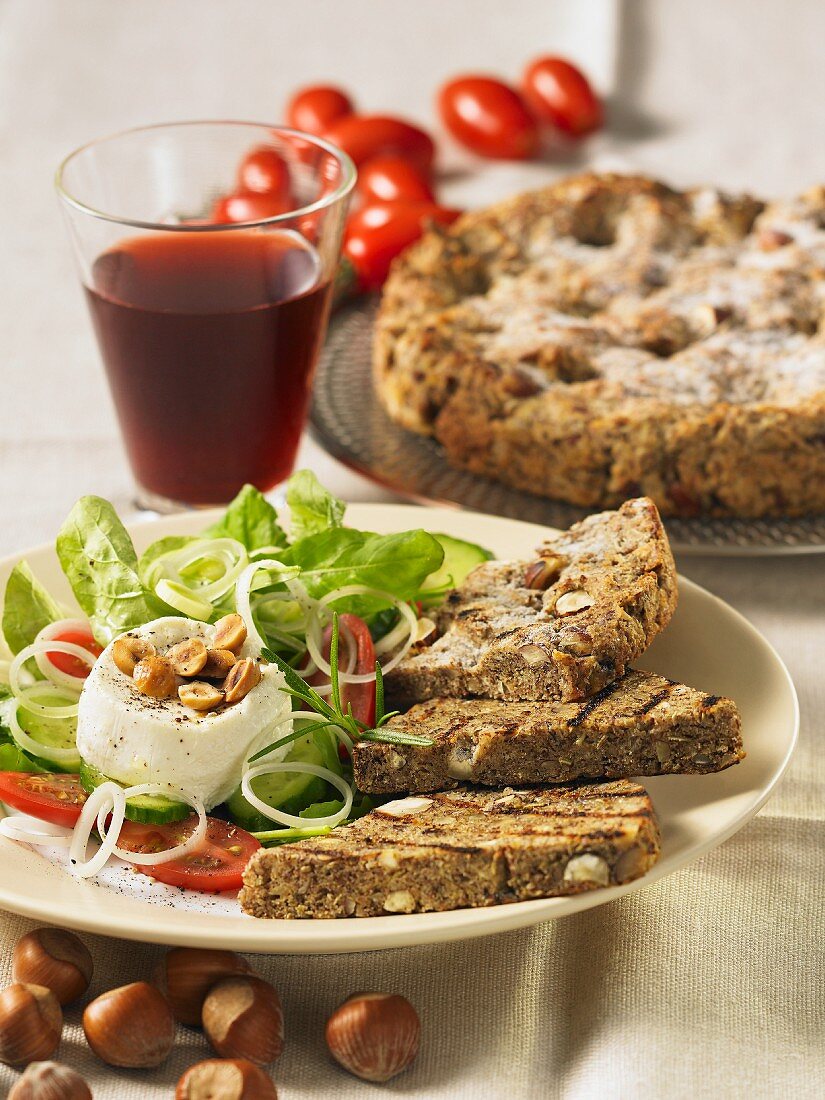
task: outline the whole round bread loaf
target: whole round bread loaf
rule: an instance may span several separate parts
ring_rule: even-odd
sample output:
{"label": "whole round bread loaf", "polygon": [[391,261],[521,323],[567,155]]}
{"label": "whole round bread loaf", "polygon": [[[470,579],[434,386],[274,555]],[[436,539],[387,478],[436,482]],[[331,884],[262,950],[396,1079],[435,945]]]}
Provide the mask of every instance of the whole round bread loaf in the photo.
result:
{"label": "whole round bread loaf", "polygon": [[818,187],[793,200],[766,205],[748,196],[730,196],[709,188],[681,192],[648,178],[588,173],[466,215],[448,229],[433,230],[397,260],[386,285],[376,330],[374,382],[389,415],[407,429],[432,435],[442,444],[450,463],[534,493],[588,507],[612,507],[631,496],[648,495],[664,513],[752,516],[798,515],[825,508],[825,188]]}

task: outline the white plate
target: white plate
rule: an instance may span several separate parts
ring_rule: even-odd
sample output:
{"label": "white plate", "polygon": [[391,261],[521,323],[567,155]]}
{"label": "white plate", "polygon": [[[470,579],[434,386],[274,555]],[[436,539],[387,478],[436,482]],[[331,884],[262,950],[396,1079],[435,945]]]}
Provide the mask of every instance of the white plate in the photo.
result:
{"label": "white plate", "polygon": [[[344,920],[262,921],[242,915],[234,899],[179,892],[156,884],[124,868],[110,873],[99,884],[78,881],[39,852],[0,837],[0,907],[68,927],[142,941],[274,953],[314,953],[371,950],[473,937],[530,925],[600,905],[664,877],[716,847],[745,824],[764,803],[788,763],[798,732],[798,702],[789,674],[773,648],[742,616],[705,590],[683,579],[680,584],[680,603],[672,624],[647,652],[640,665],[713,693],[733,697],[742,713],[746,760],[718,775],[688,777],[670,776],[643,780],[652,795],[663,836],[662,857],[653,870],[640,881],[570,897],[509,904],[482,909]],[[547,529],[513,520],[449,510],[398,505],[351,505],[346,518],[353,526],[387,533],[419,526],[481,543],[501,557],[522,557],[541,541]],[[132,532],[139,550],[164,534],[196,532],[212,520],[209,514],[195,513],[134,525]],[[51,545],[24,554],[37,576],[59,599],[71,599]],[[0,562],[0,592],[16,559]]]}

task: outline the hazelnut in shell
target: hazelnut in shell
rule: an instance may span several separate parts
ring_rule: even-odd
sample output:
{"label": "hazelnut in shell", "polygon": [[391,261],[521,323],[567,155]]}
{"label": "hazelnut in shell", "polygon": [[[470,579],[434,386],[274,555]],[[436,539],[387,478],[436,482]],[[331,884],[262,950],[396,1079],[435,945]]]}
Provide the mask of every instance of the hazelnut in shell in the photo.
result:
{"label": "hazelnut in shell", "polygon": [[8,1100],[93,1100],[92,1093],[88,1085],[81,1075],[69,1067],[52,1061],[31,1063],[22,1076],[14,1085],[8,1095]]}
{"label": "hazelnut in shell", "polygon": [[326,1024],[326,1040],[330,1053],[341,1066],[359,1078],[373,1082],[386,1082],[410,1066],[418,1053],[420,1038],[420,1021],[413,1005],[404,996],[379,993],[360,993],[352,996],[333,1013]]}
{"label": "hazelnut in shell", "polygon": [[168,951],[161,963],[157,977],[157,985],[166,995],[176,1020],[191,1027],[201,1027],[201,1017],[204,1000],[210,989],[223,978],[251,974],[253,970],[243,957],[233,952],[224,950],[178,947]]}
{"label": "hazelnut in shell", "polygon": [[81,940],[72,933],[61,929],[45,927],[33,930],[21,938],[14,948],[12,972],[14,981],[44,986],[54,993],[61,1005],[65,1005],[83,995],[89,987],[93,970],[92,956]]}
{"label": "hazelnut in shell", "polygon": [[48,1059],[55,1053],[60,1041],[63,1024],[62,1010],[56,996],[46,987],[34,984],[14,983],[0,992],[0,1061],[13,1066],[19,1066]]}
{"label": "hazelnut in shell", "polygon": [[206,1037],[217,1054],[225,1058],[242,1058],[259,1065],[266,1065],[279,1057],[283,1049],[283,1016],[280,1000],[274,987],[260,978],[249,976],[225,978],[212,987],[204,1001],[202,1013],[202,1020]]}
{"label": "hazelnut in shell", "polygon": [[145,1068],[157,1066],[166,1059],[174,1043],[175,1023],[169,1004],[161,992],[147,982],[136,982],[109,991],[96,998],[86,1008],[83,1015],[83,1027],[88,1042],[95,1054],[109,1065],[127,1068]]}
{"label": "hazelnut in shell", "polygon": [[178,1082],[174,1100],[277,1100],[277,1092],[274,1084],[263,1069],[244,1059],[226,1060],[212,1059],[197,1063],[185,1072]]}

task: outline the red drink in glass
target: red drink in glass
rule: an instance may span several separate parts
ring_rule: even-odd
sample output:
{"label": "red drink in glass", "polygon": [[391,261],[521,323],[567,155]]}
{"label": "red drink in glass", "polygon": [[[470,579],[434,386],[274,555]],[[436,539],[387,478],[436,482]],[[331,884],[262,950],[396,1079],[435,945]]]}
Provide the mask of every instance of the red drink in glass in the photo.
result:
{"label": "red drink in glass", "polygon": [[248,481],[267,491],[286,478],[292,469],[308,405],[312,373],[326,321],[331,284],[322,278],[317,251],[296,233],[275,231],[168,234],[126,239],[96,259],[86,293],[130,461],[139,484],[153,495],[194,504],[225,503]]}
{"label": "red drink in glass", "polygon": [[[237,122],[194,122],[150,126],[93,142],[70,155],[58,170],[57,183],[141,505],[158,510],[228,502],[247,481],[266,491],[283,482],[292,470],[308,408],[313,370],[326,329],[331,293],[355,170],[350,158],[322,139],[284,128]],[[225,225],[222,198],[236,192],[240,164],[263,154],[280,167],[278,196],[235,194],[236,217],[250,217],[249,221]]]}

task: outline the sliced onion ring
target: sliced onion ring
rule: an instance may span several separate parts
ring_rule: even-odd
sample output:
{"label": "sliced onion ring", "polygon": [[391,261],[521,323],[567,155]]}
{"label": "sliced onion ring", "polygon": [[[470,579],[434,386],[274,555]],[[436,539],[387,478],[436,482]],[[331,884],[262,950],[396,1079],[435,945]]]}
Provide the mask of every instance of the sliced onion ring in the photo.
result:
{"label": "sliced onion ring", "polygon": [[[69,850],[70,863],[75,874],[83,878],[93,877],[103,868],[115,850],[116,841],[124,821],[126,800],[123,787],[111,781],[105,781],[89,795],[74,830]],[[95,854],[87,860],[87,850],[91,833],[101,816],[105,816],[111,813],[108,830]]]}
{"label": "sliced onion ring", "polygon": [[23,813],[15,813],[0,819],[0,833],[12,840],[37,846],[58,847],[70,847],[74,830],[55,824],[51,823]]}
{"label": "sliced onion ring", "polygon": [[[408,604],[387,592],[360,585],[348,585],[327,594],[318,601],[319,606],[326,608],[336,600],[352,595],[366,595],[380,599],[397,609],[407,624],[408,630],[408,637],[395,654],[382,668],[382,673],[386,674],[396,667],[410,649],[417,633],[417,617],[414,611]],[[328,676],[332,673],[328,660],[324,659],[320,646],[322,629],[319,619],[307,625],[307,647],[311,658],[315,665]],[[367,674],[358,674],[339,671],[339,683],[372,683],[375,679],[375,672]]]}
{"label": "sliced onion ring", "polygon": [[[201,847],[206,839],[207,817],[203,803],[200,799],[186,791],[158,784],[146,783],[128,787],[123,791],[126,800],[144,795],[162,796],[177,801],[185,801],[198,815],[198,823],[190,836],[183,842],[167,850],[156,853],[131,852],[116,845],[112,849],[114,854],[124,861],[137,866],[153,866],[182,858]],[[105,838],[107,831],[106,823],[98,814],[98,830],[101,836]],[[120,829],[113,836],[118,837]]]}
{"label": "sliced onion ring", "polygon": [[[214,539],[199,539],[185,545],[178,550],[169,552],[157,559],[153,566],[152,579],[156,583],[163,577],[186,587],[198,596],[212,603],[225,594],[234,584],[249,560],[245,547],[237,540],[226,537]],[[181,576],[181,571],[198,561],[214,561],[223,567],[223,573],[214,581],[193,586]]]}
{"label": "sliced onion ring", "polygon": [[18,710],[23,703],[22,699],[13,699],[6,713],[10,730],[15,743],[24,751],[41,759],[63,766],[79,766],[80,758],[76,747],[64,748],[49,745],[34,739],[20,726]]}
{"label": "sliced onion ring", "polygon": [[260,570],[281,571],[281,579],[294,599],[307,611],[313,609],[316,602],[311,598],[303,585],[295,579],[294,570],[276,559],[260,559],[247,566],[240,575],[236,583],[235,594],[236,609],[243,619],[247,628],[248,637],[261,649],[267,644],[257,629],[251,610],[251,591],[255,576]]}
{"label": "sliced onion ring", "polygon": [[173,581],[163,578],[155,586],[155,592],[158,598],[184,615],[190,618],[201,621],[208,621],[214,610],[213,605],[199,596],[196,592],[180,582]]}
{"label": "sliced onion ring", "polygon": [[[82,688],[84,678],[62,671],[49,658],[49,654],[56,651],[56,646],[51,646],[35,654],[34,658],[41,674],[48,680],[61,687],[65,687],[76,692]],[[92,634],[88,620],[66,618],[47,625],[41,629],[34,640],[35,644],[54,640],[57,634],[69,632]],[[84,659],[91,667],[97,658],[91,650],[81,647],[87,655]]]}
{"label": "sliced onion ring", "polygon": [[47,696],[52,697],[56,694],[66,697],[70,694],[66,689],[62,689],[43,681],[39,681],[22,689],[17,697],[19,702],[29,711],[51,719],[72,719],[78,716],[78,702],[74,701],[65,705],[50,703],[42,703],[38,701],[40,697]]}
{"label": "sliced onion ring", "polygon": [[[9,671],[9,686],[15,696],[25,700],[26,708],[52,718],[76,717],[77,711],[77,702],[64,706],[43,704],[36,701],[36,694],[41,694],[47,685],[41,682],[23,686],[20,682],[20,674],[28,660],[38,655],[53,652],[60,652],[76,657],[92,666],[97,658],[90,652],[77,644],[60,641],[36,641],[21,650],[12,661]],[[78,697],[83,686],[81,681],[74,689]],[[50,685],[66,694],[66,686]]]}
{"label": "sliced onion ring", "polygon": [[266,817],[284,825],[300,828],[307,828],[310,820],[285,813],[270,806],[256,795],[250,785],[254,779],[266,774],[288,773],[309,774],[323,779],[332,785],[340,792],[344,799],[344,806],[334,814],[311,819],[312,827],[336,826],[347,817],[352,807],[353,797],[352,787],[342,778],[327,768],[301,762],[271,762],[260,764],[245,771],[241,784],[242,792],[247,801]]}

